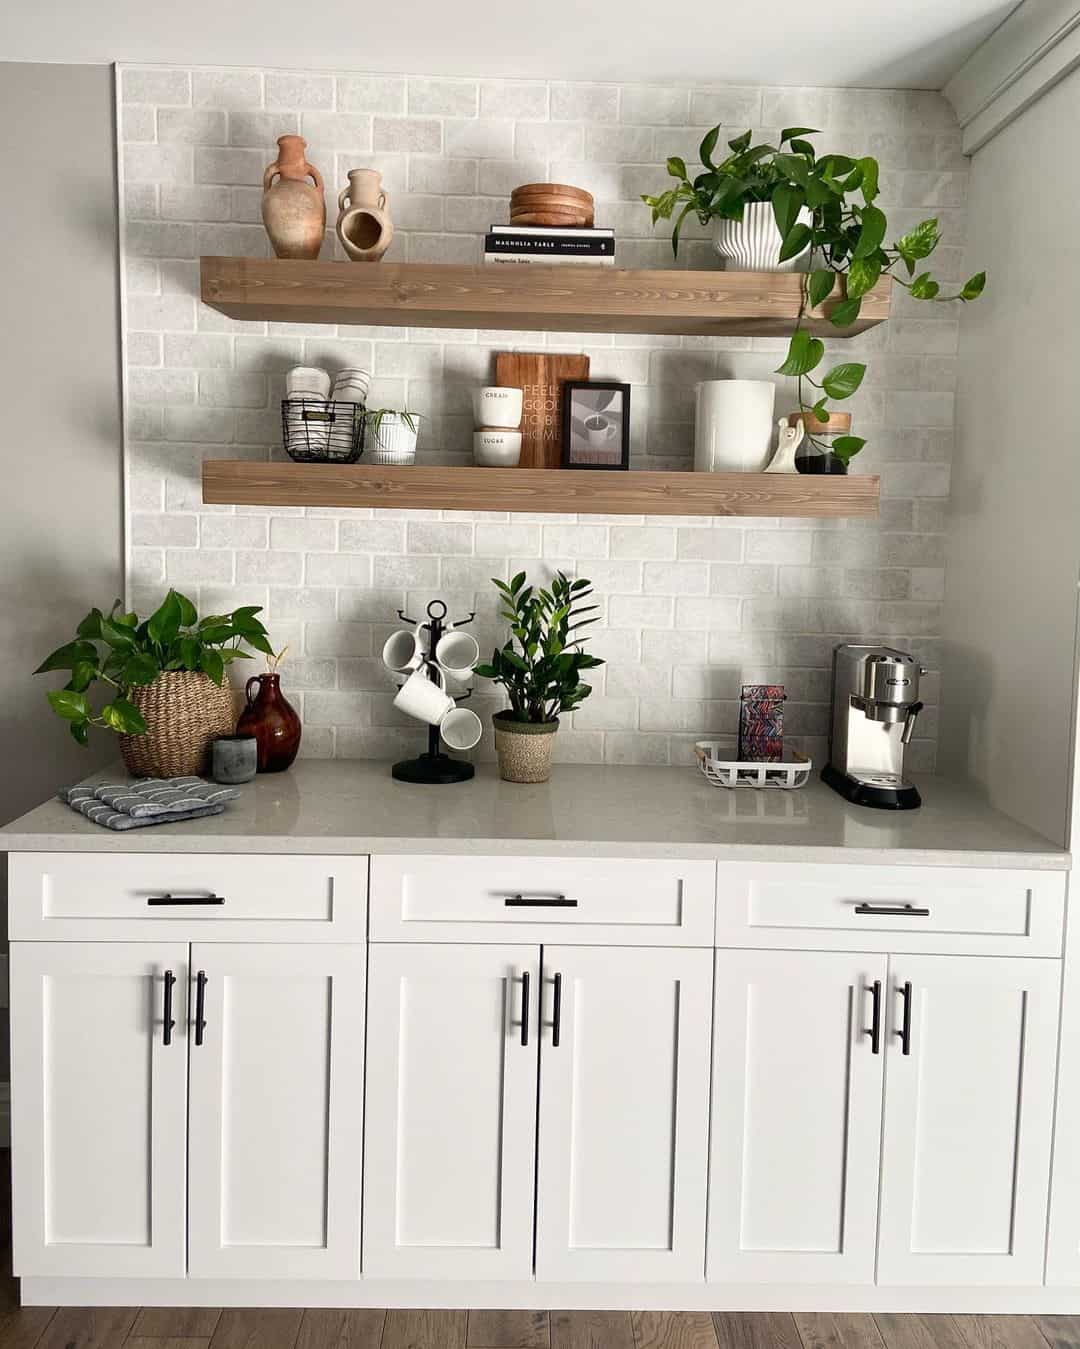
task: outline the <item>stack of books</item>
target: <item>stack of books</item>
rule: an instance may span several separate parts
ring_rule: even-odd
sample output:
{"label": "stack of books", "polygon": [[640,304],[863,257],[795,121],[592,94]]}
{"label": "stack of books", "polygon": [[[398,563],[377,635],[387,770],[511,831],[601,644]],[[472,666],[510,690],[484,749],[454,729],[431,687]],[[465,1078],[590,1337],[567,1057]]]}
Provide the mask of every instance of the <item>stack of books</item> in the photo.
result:
{"label": "stack of books", "polygon": [[485,239],[484,263],[510,264],[579,265],[615,265],[615,231],[608,229],[505,225],[492,225]]}

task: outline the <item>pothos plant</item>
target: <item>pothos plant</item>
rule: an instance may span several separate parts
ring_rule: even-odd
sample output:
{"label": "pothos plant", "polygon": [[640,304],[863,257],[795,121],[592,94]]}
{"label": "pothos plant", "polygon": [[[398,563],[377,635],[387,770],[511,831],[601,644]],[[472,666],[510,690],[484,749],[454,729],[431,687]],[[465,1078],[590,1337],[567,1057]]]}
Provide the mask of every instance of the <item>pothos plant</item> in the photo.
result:
{"label": "pothos plant", "polygon": [[475,673],[502,686],[509,697],[512,719],[527,723],[549,723],[578,707],[591,692],[591,686],[581,680],[581,672],[602,665],[604,661],[581,650],[582,638],[572,635],[599,619],[585,616],[599,607],[585,603],[593,593],[589,579],[569,580],[560,570],[548,588],[527,585],[525,571],[516,574],[509,584],[493,577],[504,604],[501,616],[510,623],[511,638],[493,653],[491,663],[476,665]]}
{"label": "pothos plant", "polygon": [[[945,294],[929,270],[920,269],[940,243],[939,221],[927,218],[894,242],[887,245],[888,220],[879,203],[879,167],[877,159],[831,153],[819,156],[807,136],[818,134],[813,128],[784,128],[778,146],[753,142],[749,129],[727,143],[730,154],[716,161],[719,125],[708,131],[699,148],[703,171],[690,178],[685,161],[676,155],[667,159],[667,169],[678,185],[656,196],[642,196],[652,211],[653,224],[678,212],[672,235],[673,251],[677,257],[680,230],[687,215],[693,211],[703,225],[716,217],[741,221],[746,202],[770,202],[782,242],[777,260],[783,262],[811,251],[811,269],[804,275],[798,317],[785,360],[776,372],[796,378],[799,404],[810,440],[815,419],[822,425],[829,419],[828,400],[846,400],[860,388],[867,367],[862,362],[842,362],[815,379],[811,376],[824,360],[825,346],[805,325],[806,311],[838,295],[829,312],[830,324],[841,330],[859,319],[863,298],[886,273],[916,299],[935,302],[972,301],[984,291],[986,272],[975,273],[955,293]],[[838,436],[827,447],[846,464],[866,443],[860,436]]]}
{"label": "pothos plant", "polygon": [[[107,614],[95,606],[78,625],[75,638],[51,653],[33,673],[66,671],[70,678],[62,689],[50,691],[46,697],[55,712],[67,722],[75,741],[85,746],[91,726],[131,735],[145,734],[147,725],[139,709],[129,698],[134,688],[151,684],[161,673],[172,671],[201,672],[221,687],[228,666],[233,660],[252,658],[245,645],[272,657],[273,651],[265,628],[257,616],[261,606],[243,606],[226,615],[208,615],[200,620],[193,603],[186,597],[171,588],[161,605],[143,622],[135,612],[124,612],[118,599]],[[95,711],[87,693],[96,682],[107,686],[108,700]]]}

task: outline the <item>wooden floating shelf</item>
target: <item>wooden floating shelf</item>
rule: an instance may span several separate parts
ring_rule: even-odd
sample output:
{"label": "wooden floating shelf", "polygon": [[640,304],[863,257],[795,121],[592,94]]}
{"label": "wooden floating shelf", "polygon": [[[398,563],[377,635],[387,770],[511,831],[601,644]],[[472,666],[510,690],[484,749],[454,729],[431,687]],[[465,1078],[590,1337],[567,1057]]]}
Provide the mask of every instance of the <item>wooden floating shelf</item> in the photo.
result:
{"label": "wooden floating shelf", "polygon": [[391,467],[358,463],[347,465],[208,460],[203,464],[203,497],[204,503],[265,506],[352,507],[595,514],[869,518],[878,516],[879,478],[871,475],[832,476],[595,470],[566,470],[437,466]]}
{"label": "wooden floating shelf", "polygon": [[[712,336],[782,336],[791,332],[798,314],[802,283],[801,274],[677,270],[632,271],[596,266],[394,264],[217,257],[201,258],[201,295],[203,302],[232,319],[305,323]],[[876,325],[889,317],[891,280],[885,277],[864,297],[859,321],[843,329],[833,328],[827,316],[840,296],[809,312],[807,327],[818,336],[849,337]]]}

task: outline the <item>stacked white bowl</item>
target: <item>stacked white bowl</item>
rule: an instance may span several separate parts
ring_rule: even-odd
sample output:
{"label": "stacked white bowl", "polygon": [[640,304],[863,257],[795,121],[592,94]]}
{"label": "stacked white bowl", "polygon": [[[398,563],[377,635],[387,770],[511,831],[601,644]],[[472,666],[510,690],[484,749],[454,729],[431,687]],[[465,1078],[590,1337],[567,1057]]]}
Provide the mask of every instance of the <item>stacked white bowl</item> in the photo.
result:
{"label": "stacked white bowl", "polygon": [[515,467],[519,464],[522,436],[520,428],[523,405],[523,390],[515,387],[487,386],[473,391],[474,431],[474,460],[478,466]]}

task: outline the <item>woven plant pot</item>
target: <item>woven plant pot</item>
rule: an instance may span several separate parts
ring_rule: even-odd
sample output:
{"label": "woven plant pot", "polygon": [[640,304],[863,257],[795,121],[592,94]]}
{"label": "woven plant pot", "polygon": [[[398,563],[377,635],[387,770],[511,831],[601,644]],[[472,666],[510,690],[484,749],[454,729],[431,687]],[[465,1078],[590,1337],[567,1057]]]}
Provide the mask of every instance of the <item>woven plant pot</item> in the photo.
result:
{"label": "woven plant pot", "polygon": [[501,712],[493,715],[496,749],[500,773],[503,780],[518,783],[541,783],[549,780],[555,733],[560,725],[558,719],[545,723],[525,723],[514,720],[510,713]]}
{"label": "woven plant pot", "polygon": [[125,766],[133,776],[166,778],[199,774],[208,771],[211,741],[217,736],[233,734],[236,718],[232,691],[227,681],[219,688],[203,673],[184,671],[163,672],[151,684],[131,689],[129,697],[142,713],[148,728],[145,735],[120,735],[120,748]]}

